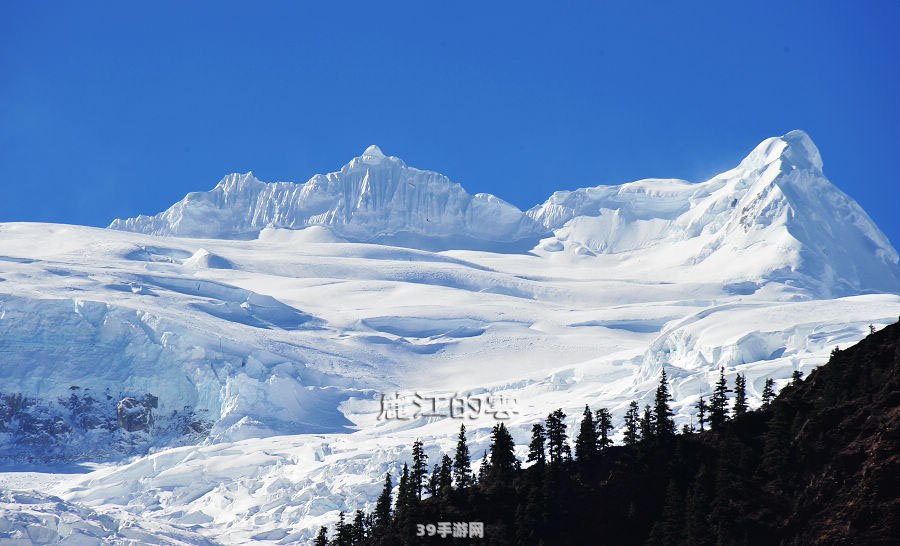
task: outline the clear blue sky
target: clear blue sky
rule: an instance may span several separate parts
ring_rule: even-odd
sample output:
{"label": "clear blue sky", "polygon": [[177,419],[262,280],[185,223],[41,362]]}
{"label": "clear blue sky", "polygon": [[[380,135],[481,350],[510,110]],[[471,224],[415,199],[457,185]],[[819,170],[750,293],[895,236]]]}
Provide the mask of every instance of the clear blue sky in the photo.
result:
{"label": "clear blue sky", "polygon": [[897,246],[900,240],[896,162],[900,137],[900,1],[494,3],[490,2],[417,2],[170,2],[4,2],[0,12],[0,221],[48,221],[103,226],[114,218],[161,211],[190,191],[210,189],[226,172],[253,170],[260,179],[305,181],[312,173],[333,171],[373,142],[412,165],[443,172],[472,192],[491,192],[525,209],[545,199],[552,191],[657,176],[702,180],[733,165],[762,139],[799,127],[809,132],[823,153],[826,175],[864,207]]}

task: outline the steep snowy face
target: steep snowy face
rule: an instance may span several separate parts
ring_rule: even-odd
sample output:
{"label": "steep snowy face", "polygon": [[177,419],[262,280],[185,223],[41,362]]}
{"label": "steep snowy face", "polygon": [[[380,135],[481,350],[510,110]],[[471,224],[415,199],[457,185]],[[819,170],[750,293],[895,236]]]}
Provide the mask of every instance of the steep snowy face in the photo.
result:
{"label": "steep snowy face", "polygon": [[547,231],[515,207],[494,196],[486,194],[469,195],[462,187],[441,174],[409,167],[399,158],[385,156],[377,146],[372,145],[337,172],[315,176],[303,184],[261,182],[250,173],[227,175],[212,191],[192,193],[161,214],[114,221],[109,228],[151,234],[214,238],[254,238],[265,227],[298,229],[310,226],[328,226],[339,236],[353,241],[372,242],[393,242],[415,247],[490,248],[533,239]]}
{"label": "steep snowy face", "polygon": [[652,251],[657,259],[677,254],[677,265],[689,266],[699,271],[717,271],[727,280],[758,282],[773,280],[799,285],[823,295],[842,294],[873,290],[896,292],[900,286],[900,271],[897,252],[858,204],[832,184],[823,174],[821,157],[813,141],[803,131],[792,131],[783,136],[764,140],[737,167],[700,184],[692,184],[679,180],[650,179],[616,186],[600,186],[553,194],[548,201],[528,211],[528,215],[555,232],[553,238],[544,242],[543,248],[552,251],[570,250],[583,254],[611,254],[636,251]]}

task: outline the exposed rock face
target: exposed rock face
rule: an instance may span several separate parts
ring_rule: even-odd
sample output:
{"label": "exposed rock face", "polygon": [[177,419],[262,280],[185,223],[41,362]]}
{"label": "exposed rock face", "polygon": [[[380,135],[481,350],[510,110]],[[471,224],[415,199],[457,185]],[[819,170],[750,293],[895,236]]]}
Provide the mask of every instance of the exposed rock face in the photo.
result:
{"label": "exposed rock face", "polygon": [[152,410],[157,407],[157,397],[149,395],[142,400],[138,400],[131,397],[127,397],[121,400],[118,404],[116,410],[118,426],[123,429],[129,432],[148,431],[152,428],[153,422],[153,417]]}

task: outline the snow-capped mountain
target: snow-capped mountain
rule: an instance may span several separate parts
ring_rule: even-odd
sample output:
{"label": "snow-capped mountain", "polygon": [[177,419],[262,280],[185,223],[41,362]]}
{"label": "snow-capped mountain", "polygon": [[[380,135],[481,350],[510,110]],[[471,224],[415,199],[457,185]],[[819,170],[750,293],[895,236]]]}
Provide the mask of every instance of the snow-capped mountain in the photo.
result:
{"label": "snow-capped mountain", "polygon": [[394,243],[430,248],[493,248],[500,244],[512,244],[533,239],[546,231],[515,207],[490,194],[469,195],[462,187],[441,174],[409,167],[399,158],[386,156],[373,144],[337,172],[315,176],[305,183],[264,183],[255,178],[252,173],[227,175],[212,191],[192,193],[159,215],[113,221],[109,228],[158,235],[219,238],[254,238],[266,227],[297,229],[312,226],[328,226],[339,236],[352,241]]}
{"label": "snow-capped mountain", "polygon": [[[382,419],[379,394],[506,396],[517,399],[517,412],[507,422],[522,456],[531,425],[561,406],[572,427],[585,404],[611,409],[617,427],[630,400],[649,401],[661,367],[669,372],[679,424],[689,421],[693,405],[724,369],[729,380],[742,372],[755,405],[767,376],[784,386],[794,370],[807,371],[824,362],[835,345],[845,346],[900,315],[897,253],[860,207],[825,178],[819,153],[805,133],[793,132],[762,142],[739,166],[708,181],[649,180],[561,192],[526,213],[490,195],[470,195],[442,175],[414,169],[372,147],[334,174],[317,175],[304,184],[260,182],[250,175],[230,175],[210,192],[192,194],[160,215],[113,222],[112,229],[26,223],[0,223],[0,459],[38,462],[68,458],[105,464],[87,475],[38,472],[26,481],[0,471],[0,489],[32,489],[62,497],[61,510],[78,515],[80,525],[106,518],[95,534],[116,537],[123,521],[189,542],[302,543],[318,525],[334,523],[339,510],[371,509],[386,471],[396,472],[414,439],[422,438],[431,461],[452,449],[458,418]],[[483,452],[495,419],[483,415],[466,421],[473,455]],[[0,502],[40,514],[56,500],[12,495]],[[18,529],[36,525],[30,517],[14,520]]]}
{"label": "snow-capped mountain", "polygon": [[[315,176],[303,184],[261,182],[250,173],[228,175],[212,191],[192,193],[161,214],[114,221],[110,228],[156,235],[219,238],[254,238],[266,227],[296,229],[324,225],[344,240],[390,244],[426,249],[528,249],[545,236],[541,249],[586,254],[613,254],[656,249],[655,262],[717,272],[723,280],[756,284],[771,280],[790,283],[823,295],[895,290],[900,284],[897,252],[858,204],[826,179],[817,147],[803,131],[794,131],[762,141],[737,167],[700,184],[672,179],[651,179],[612,186],[598,186],[554,193],[547,201],[524,213],[515,207],[490,194],[470,194],[443,175],[406,166],[398,157],[387,157],[374,144],[336,173]],[[744,259],[752,247],[753,260]]]}
{"label": "snow-capped mountain", "polygon": [[547,202],[528,211],[528,215],[554,231],[554,237],[542,245],[549,250],[568,249],[584,253],[618,253],[656,248],[663,254],[674,251],[680,256],[679,263],[721,272],[731,272],[735,280],[757,281],[772,280],[796,283],[826,295],[856,293],[869,290],[894,291],[900,284],[897,252],[859,205],[825,178],[821,157],[813,141],[801,130],[763,141],[735,168],[697,185],[680,180],[650,179],[617,186],[602,186],[554,193]]}

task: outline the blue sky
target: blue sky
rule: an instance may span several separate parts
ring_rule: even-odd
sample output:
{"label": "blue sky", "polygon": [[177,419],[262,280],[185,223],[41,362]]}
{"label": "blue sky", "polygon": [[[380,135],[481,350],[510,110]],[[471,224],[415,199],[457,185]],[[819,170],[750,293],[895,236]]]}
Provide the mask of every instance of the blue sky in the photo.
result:
{"label": "blue sky", "polygon": [[335,170],[372,142],[411,165],[441,171],[473,192],[491,192],[525,209],[545,199],[552,191],[657,176],[702,180],[732,166],[761,140],[800,127],[812,136],[823,154],[826,175],[865,208],[896,246],[900,241],[895,162],[900,135],[900,2],[607,2],[561,3],[419,2],[356,3],[340,2],[152,2],[3,3],[0,14],[0,221],[48,221],[103,226],[114,218],[161,211],[189,191],[209,189],[227,172],[253,170],[262,180],[305,180],[314,173]]}

